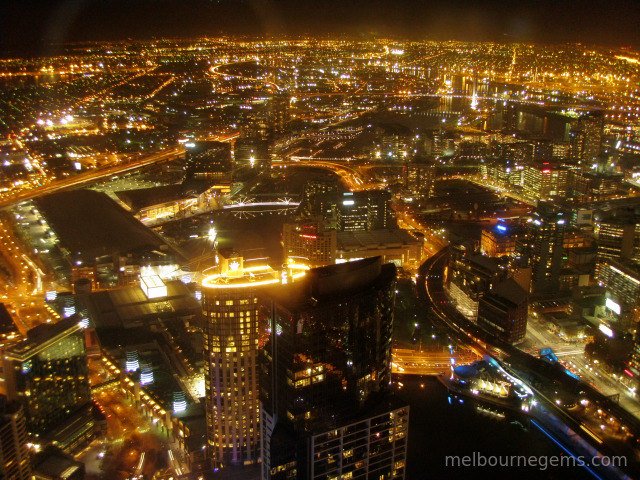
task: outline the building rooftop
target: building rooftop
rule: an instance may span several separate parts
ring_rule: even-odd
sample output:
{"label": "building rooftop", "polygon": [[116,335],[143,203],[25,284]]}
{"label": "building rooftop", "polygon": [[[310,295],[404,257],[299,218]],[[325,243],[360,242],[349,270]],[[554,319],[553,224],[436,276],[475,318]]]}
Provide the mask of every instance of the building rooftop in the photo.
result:
{"label": "building rooftop", "polygon": [[496,273],[500,271],[500,263],[494,258],[479,254],[473,254],[468,257],[469,261],[483,269],[488,271],[492,273]]}
{"label": "building rooftop", "polygon": [[34,473],[41,476],[45,478],[84,478],[84,464],[75,460],[69,455],[56,448],[48,448],[36,455],[33,462],[34,468]]}
{"label": "building rooftop", "polygon": [[303,309],[324,301],[334,301],[340,298],[349,298],[374,286],[389,284],[396,277],[396,266],[390,263],[382,264],[382,257],[371,257],[361,260],[317,268],[309,270],[304,278],[283,288],[269,289],[269,295],[281,305],[291,310]]}
{"label": "building rooftop", "polygon": [[512,278],[508,278],[494,286],[490,293],[490,294],[501,297],[516,305],[520,305],[527,300],[528,296],[527,292]]}
{"label": "building rooftop", "polygon": [[74,260],[80,259],[92,262],[95,258],[108,255],[149,252],[154,251],[176,254],[160,237],[141,223],[104,193],[91,190],[71,190],[40,197],[34,201],[59,238],[61,246],[69,251]]}
{"label": "building rooftop", "polygon": [[202,182],[197,183],[191,182],[188,184],[176,184],[130,190],[116,192],[116,196],[134,212],[136,212],[148,207],[190,198],[196,198],[201,194],[207,190],[210,184]]}
{"label": "building rooftop", "polygon": [[167,297],[148,298],[137,284],[113,290],[98,291],[82,297],[81,302],[87,310],[97,329],[106,328],[130,328],[142,326],[145,322],[170,315],[174,316],[192,314],[199,314],[200,306],[190,290],[180,281],[166,281]]}
{"label": "building rooftop", "polygon": [[401,246],[421,244],[421,241],[412,236],[407,230],[397,229],[379,229],[381,230],[361,231],[343,231],[337,232],[337,239],[338,249],[344,250],[366,248]]}
{"label": "building rooftop", "polygon": [[6,352],[7,356],[15,357],[20,360],[25,359],[36,353],[36,351],[45,346],[62,334],[69,334],[77,331],[81,329],[76,315],[63,319],[56,323],[48,324],[46,323],[38,325],[27,332],[27,338],[7,348]]}

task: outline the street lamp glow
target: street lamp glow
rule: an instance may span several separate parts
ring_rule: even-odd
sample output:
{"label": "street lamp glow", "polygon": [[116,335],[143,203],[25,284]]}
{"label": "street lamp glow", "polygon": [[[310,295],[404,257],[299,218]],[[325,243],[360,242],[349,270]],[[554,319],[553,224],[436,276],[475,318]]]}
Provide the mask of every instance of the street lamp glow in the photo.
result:
{"label": "street lamp glow", "polygon": [[207,235],[209,241],[213,243],[217,238],[217,230],[213,226],[209,228]]}

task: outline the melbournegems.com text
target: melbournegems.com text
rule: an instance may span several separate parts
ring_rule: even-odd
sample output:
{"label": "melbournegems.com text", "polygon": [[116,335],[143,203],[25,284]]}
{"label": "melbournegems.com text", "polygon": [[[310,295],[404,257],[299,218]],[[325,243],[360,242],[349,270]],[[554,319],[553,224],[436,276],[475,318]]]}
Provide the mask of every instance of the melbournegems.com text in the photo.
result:
{"label": "melbournegems.com text", "polygon": [[598,456],[592,457],[556,455],[544,455],[540,456],[530,455],[486,455],[479,452],[474,452],[469,455],[449,455],[445,457],[445,466],[456,468],[480,468],[484,467],[495,468],[536,468],[543,471],[549,468],[598,467],[627,467],[627,458],[623,456]]}

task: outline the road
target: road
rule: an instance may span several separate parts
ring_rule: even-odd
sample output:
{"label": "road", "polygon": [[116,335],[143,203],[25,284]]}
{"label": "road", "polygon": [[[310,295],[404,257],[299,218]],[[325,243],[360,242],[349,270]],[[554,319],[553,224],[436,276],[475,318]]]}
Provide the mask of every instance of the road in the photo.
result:
{"label": "road", "polygon": [[209,70],[209,74],[216,76],[220,76],[224,78],[234,78],[258,83],[262,83],[268,86],[276,89],[276,91],[280,91],[283,89],[273,82],[268,81],[264,79],[221,72],[217,70],[224,67],[252,62],[248,60],[244,61],[231,62],[223,64],[219,64],[211,67]]}
{"label": "road", "polygon": [[292,167],[312,167],[329,170],[339,176],[345,185],[352,191],[356,191],[365,190],[373,188],[380,188],[380,184],[369,184],[364,181],[356,170],[351,166],[325,161],[317,161],[309,158],[307,159],[300,159],[299,161],[279,162],[273,165],[273,167],[282,166],[283,168]]}
{"label": "road", "polygon": [[80,186],[100,180],[102,178],[123,173],[156,163],[160,163],[174,160],[185,153],[184,147],[180,146],[142,156],[134,160],[103,168],[85,172],[60,180],[55,180],[48,184],[26,191],[14,196],[0,200],[0,208],[4,208],[16,203],[34,198],[40,196],[57,192],[66,189]]}
{"label": "road", "polygon": [[[392,373],[396,374],[413,375],[436,375],[450,371],[451,365],[451,354],[447,351],[424,351],[409,349],[394,348],[392,352]],[[463,364],[468,364],[480,359],[480,356],[469,350],[459,350],[454,353],[456,363]]]}
{"label": "road", "polygon": [[[456,313],[446,300],[442,288],[442,270],[447,258],[447,250],[443,249],[422,266],[418,284],[424,287],[423,296],[434,319],[446,325],[461,342],[472,346],[477,351],[500,359],[501,366],[510,374],[518,378],[523,378],[523,374],[537,378],[537,389],[530,385],[540,405],[531,411],[539,425],[551,439],[585,458],[608,455],[623,455],[631,459],[629,469],[637,474],[638,468],[637,461],[638,451],[624,443],[604,441],[616,438],[618,434],[603,424],[603,428],[598,430],[599,436],[593,435],[593,430],[589,428],[600,413],[609,410],[605,415],[623,419],[625,431],[636,432],[637,422],[630,421],[628,412],[625,417],[613,404],[592,388],[561,373],[545,368],[544,363],[510,345],[497,341]],[[596,412],[564,407],[561,400],[557,399],[558,393],[567,385],[576,389],[581,388],[582,397],[600,406]],[[629,479],[627,475],[616,468],[599,468],[595,478],[606,478]]]}
{"label": "road", "polygon": [[640,402],[636,393],[621,381],[621,377],[613,377],[610,373],[603,370],[598,361],[593,361],[585,356],[585,350],[586,340],[570,342],[563,339],[556,333],[547,328],[545,322],[531,315],[528,320],[527,333],[524,349],[533,355],[537,355],[539,349],[547,347],[552,348],[561,363],[570,370],[578,375],[586,382],[607,396],[618,396],[620,405],[640,420]]}

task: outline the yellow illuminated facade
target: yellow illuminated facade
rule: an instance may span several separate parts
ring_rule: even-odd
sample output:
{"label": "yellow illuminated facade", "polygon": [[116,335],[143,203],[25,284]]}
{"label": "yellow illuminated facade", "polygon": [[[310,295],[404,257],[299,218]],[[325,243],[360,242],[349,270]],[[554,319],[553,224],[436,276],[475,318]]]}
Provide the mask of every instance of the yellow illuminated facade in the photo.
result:
{"label": "yellow illuminated facade", "polygon": [[208,455],[214,466],[253,464],[258,460],[260,443],[258,377],[258,354],[262,345],[268,338],[267,326],[260,323],[259,310],[259,295],[262,288],[292,281],[304,275],[308,266],[290,262],[283,271],[275,271],[263,260],[246,260],[239,256],[231,256],[227,258],[221,257],[218,272],[202,279],[202,306],[206,321],[204,349]]}

